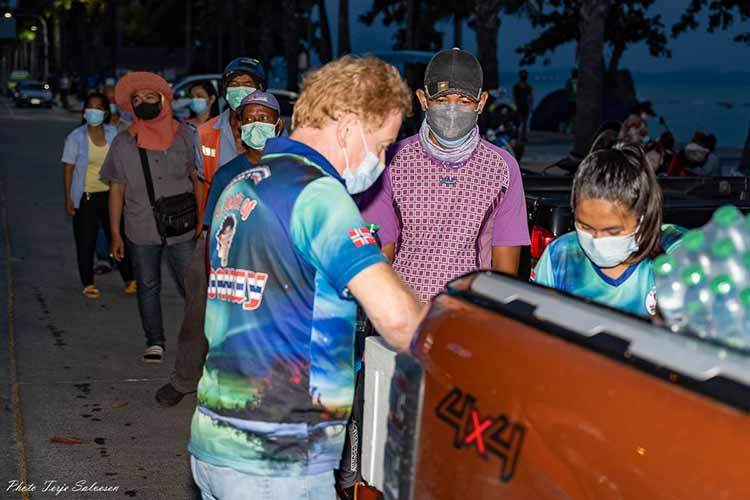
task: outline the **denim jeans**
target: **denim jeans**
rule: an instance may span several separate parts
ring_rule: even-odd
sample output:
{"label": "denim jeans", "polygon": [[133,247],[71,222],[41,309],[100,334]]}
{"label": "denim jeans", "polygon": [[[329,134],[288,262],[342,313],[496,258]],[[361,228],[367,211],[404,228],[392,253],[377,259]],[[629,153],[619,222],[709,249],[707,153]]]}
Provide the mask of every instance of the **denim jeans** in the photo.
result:
{"label": "denim jeans", "polygon": [[280,477],[247,475],[229,468],[214,466],[191,457],[191,467],[194,480],[201,490],[203,500],[336,500],[333,471],[317,475]]}
{"label": "denim jeans", "polygon": [[191,256],[195,248],[195,240],[191,239],[184,242],[167,245],[140,245],[128,241],[127,244],[137,284],[137,291],[138,305],[147,346],[157,345],[164,346],[165,342],[160,295],[162,282],[161,274],[162,264],[162,255],[166,254],[167,262],[180,293],[184,297],[184,281]]}
{"label": "denim jeans", "polygon": [[180,392],[186,393],[196,391],[197,385],[202,375],[205,360],[208,349],[208,345],[204,330],[208,282],[207,284],[208,273],[206,267],[206,238],[203,233],[197,241],[185,279],[185,312],[178,338],[174,370],[170,378],[173,387]]}

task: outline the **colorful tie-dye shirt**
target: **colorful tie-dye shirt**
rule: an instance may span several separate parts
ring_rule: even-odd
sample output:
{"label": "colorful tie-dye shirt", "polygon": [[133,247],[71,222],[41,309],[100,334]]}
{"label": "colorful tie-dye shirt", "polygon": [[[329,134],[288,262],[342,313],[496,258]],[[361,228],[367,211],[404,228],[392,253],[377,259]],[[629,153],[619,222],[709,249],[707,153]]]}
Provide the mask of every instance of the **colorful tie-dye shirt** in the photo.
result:
{"label": "colorful tie-dye shirt", "polygon": [[198,389],[198,407],[193,415],[189,452],[202,461],[254,475],[286,476],[317,474],[337,469],[343,449],[346,422],[350,414],[354,387],[354,348],[356,305],[346,288],[351,279],[367,267],[386,261],[335,169],[319,154],[301,143],[285,138],[269,140],[259,165],[243,171],[228,184],[216,203],[208,241],[210,272],[205,327],[209,350]]}
{"label": "colorful tie-dye shirt", "polygon": [[[545,250],[532,275],[532,281],[538,284],[557,289],[644,317],[656,314],[657,307],[654,278],[650,259],[645,259],[637,264],[632,265],[617,279],[610,278],[598,267],[591,262],[580,246],[576,232],[570,232],[552,242]],[[669,254],[679,246],[679,241],[685,230],[675,225],[663,225],[662,230],[662,248]]]}

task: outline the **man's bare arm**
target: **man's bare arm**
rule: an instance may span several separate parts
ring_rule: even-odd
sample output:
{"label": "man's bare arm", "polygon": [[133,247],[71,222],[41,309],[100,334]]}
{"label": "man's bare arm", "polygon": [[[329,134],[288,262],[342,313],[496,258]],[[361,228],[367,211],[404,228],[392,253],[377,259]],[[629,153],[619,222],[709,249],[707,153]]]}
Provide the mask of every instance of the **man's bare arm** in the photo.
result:
{"label": "man's bare arm", "polygon": [[392,347],[401,351],[406,351],[426,309],[418,300],[410,288],[402,282],[389,265],[384,263],[380,263],[367,268],[355,276],[349,283],[348,288],[364,309],[375,328]]}
{"label": "man's bare arm", "polygon": [[515,246],[510,246],[506,247],[500,246],[492,246],[492,269],[513,275],[517,275],[520,261],[521,247]]}

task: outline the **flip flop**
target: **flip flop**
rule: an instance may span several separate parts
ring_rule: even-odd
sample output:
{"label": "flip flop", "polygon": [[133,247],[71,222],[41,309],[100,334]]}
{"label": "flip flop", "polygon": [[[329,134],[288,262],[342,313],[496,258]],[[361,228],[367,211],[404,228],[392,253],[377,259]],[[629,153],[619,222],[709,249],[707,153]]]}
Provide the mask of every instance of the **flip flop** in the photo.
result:
{"label": "flip flop", "polygon": [[98,288],[97,289],[95,285],[89,285],[85,287],[84,288],[82,293],[88,298],[91,299],[99,299],[101,295],[101,293]]}

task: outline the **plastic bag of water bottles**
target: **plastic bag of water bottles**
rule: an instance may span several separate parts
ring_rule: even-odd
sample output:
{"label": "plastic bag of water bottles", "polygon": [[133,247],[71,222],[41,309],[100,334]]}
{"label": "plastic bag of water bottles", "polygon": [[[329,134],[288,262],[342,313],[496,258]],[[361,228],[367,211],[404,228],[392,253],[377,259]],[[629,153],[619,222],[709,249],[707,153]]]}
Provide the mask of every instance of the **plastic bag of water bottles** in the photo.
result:
{"label": "plastic bag of water bottles", "polygon": [[661,255],[654,260],[653,267],[656,284],[657,303],[666,323],[674,330],[689,330],[703,337],[710,338],[740,348],[750,348],[750,215],[746,219],[735,206],[724,206],[715,212],[710,222],[702,228],[689,231],[682,239],[682,245],[671,255]]}

